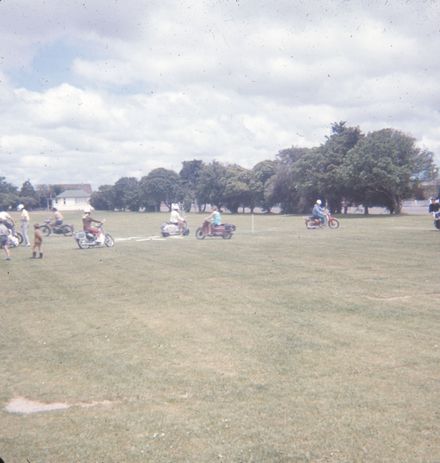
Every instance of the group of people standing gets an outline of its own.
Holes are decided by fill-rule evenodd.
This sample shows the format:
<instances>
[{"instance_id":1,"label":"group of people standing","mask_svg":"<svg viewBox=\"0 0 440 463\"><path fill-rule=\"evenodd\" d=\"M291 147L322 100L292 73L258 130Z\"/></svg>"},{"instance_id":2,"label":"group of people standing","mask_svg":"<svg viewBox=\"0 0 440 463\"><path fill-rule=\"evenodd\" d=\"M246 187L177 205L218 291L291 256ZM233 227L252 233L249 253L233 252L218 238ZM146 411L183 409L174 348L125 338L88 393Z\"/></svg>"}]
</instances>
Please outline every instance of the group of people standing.
<instances>
[{"instance_id":1,"label":"group of people standing","mask_svg":"<svg viewBox=\"0 0 440 463\"><path fill-rule=\"evenodd\" d=\"M4 212L0 212L0 246L4 252L6 260L11 260L11 257L9 247L10 240L15 234L16 225L14 220L8 212L2 211ZM17 206L17 211L20 212L20 231L23 238L23 245L27 247L31 246L29 235L30 214L22 203ZM34 223L34 233L32 251L32 258L38 258L43 258L42 246L43 240L43 236L41 232L39 223ZM61 225L63 222L63 216L56 208L52 208L53 214L54 225Z\"/></svg>"},{"instance_id":2,"label":"group of people standing","mask_svg":"<svg viewBox=\"0 0 440 463\"><path fill-rule=\"evenodd\" d=\"M15 234L15 222L11 216L8 212L2 211L4 212L0 212L0 245L4 252L7 260L11 259L9 248L9 244L10 236ZM20 212L20 229L23 239L23 244L26 246L30 246L29 233L29 227L30 217L28 212L25 208L23 204L19 204L16 210Z\"/></svg>"}]
</instances>

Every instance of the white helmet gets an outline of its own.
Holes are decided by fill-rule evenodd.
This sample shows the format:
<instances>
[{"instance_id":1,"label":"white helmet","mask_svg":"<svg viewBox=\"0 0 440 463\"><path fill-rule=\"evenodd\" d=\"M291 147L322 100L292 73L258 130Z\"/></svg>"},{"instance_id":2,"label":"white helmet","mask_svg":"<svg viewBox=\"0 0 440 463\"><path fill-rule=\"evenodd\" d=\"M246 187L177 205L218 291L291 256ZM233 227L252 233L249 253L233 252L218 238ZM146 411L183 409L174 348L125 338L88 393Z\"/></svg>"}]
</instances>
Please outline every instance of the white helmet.
<instances>
[{"instance_id":1,"label":"white helmet","mask_svg":"<svg viewBox=\"0 0 440 463\"><path fill-rule=\"evenodd\" d=\"M319 199L317 199L316 204L321 205L322 203L323 202Z\"/></svg>"},{"instance_id":2,"label":"white helmet","mask_svg":"<svg viewBox=\"0 0 440 463\"><path fill-rule=\"evenodd\" d=\"M177 203L173 203L172 206L172 210L174 210L179 211L180 209L178 204Z\"/></svg>"},{"instance_id":3,"label":"white helmet","mask_svg":"<svg viewBox=\"0 0 440 463\"><path fill-rule=\"evenodd\" d=\"M17 211L22 211L20 210L24 209L24 205L23 204L19 204L17 207Z\"/></svg>"},{"instance_id":4,"label":"white helmet","mask_svg":"<svg viewBox=\"0 0 440 463\"><path fill-rule=\"evenodd\" d=\"M85 208L84 206L83 212L85 213L89 213L91 212L91 208L90 206L86 206Z\"/></svg>"}]
</instances>

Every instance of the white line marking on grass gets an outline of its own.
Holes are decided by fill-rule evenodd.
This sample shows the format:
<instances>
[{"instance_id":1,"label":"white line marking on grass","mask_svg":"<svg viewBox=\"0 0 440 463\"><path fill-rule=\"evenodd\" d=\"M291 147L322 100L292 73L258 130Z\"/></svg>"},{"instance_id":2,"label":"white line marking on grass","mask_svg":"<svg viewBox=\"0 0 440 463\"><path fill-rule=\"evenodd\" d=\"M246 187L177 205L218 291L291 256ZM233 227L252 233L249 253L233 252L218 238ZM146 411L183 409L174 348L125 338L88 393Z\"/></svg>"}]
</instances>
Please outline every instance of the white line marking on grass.
<instances>
[{"instance_id":1,"label":"white line marking on grass","mask_svg":"<svg viewBox=\"0 0 440 463\"><path fill-rule=\"evenodd\" d=\"M126 241L133 240L141 238L141 237L134 236L134 237L119 238L115 238L115 241Z\"/></svg>"},{"instance_id":2,"label":"white line marking on grass","mask_svg":"<svg viewBox=\"0 0 440 463\"><path fill-rule=\"evenodd\" d=\"M171 239L183 239L184 237L179 235L175 236L172 236L165 238L161 236L153 235L154 236L142 237L135 237L115 238L115 242L132 241L140 242L149 241L165 241Z\"/></svg>"},{"instance_id":3,"label":"white line marking on grass","mask_svg":"<svg viewBox=\"0 0 440 463\"><path fill-rule=\"evenodd\" d=\"M154 240L161 241L165 240L165 238L158 236L152 236L144 238L135 240L138 242L149 241Z\"/></svg>"}]
</instances>

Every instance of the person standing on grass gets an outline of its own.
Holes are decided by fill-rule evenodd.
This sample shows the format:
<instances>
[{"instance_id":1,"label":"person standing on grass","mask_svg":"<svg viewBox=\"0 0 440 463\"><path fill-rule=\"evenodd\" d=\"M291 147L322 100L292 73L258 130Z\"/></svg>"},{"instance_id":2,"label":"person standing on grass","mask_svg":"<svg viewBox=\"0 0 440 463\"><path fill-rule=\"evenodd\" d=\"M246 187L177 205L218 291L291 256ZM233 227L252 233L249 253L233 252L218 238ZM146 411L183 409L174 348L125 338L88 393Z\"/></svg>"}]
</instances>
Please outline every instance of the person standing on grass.
<instances>
[{"instance_id":1,"label":"person standing on grass","mask_svg":"<svg viewBox=\"0 0 440 463\"><path fill-rule=\"evenodd\" d=\"M38 250L40 260L42 257L43 259L43 253L41 247L42 247L43 237L39 224L34 224L34 242L32 250L32 258L37 258L37 252Z\"/></svg>"},{"instance_id":2,"label":"person standing on grass","mask_svg":"<svg viewBox=\"0 0 440 463\"><path fill-rule=\"evenodd\" d=\"M11 260L8 245L8 237L10 232L3 219L0 219L0 246L4 251L6 258L6 260Z\"/></svg>"},{"instance_id":3,"label":"person standing on grass","mask_svg":"<svg viewBox=\"0 0 440 463\"><path fill-rule=\"evenodd\" d=\"M22 243L26 246L30 246L29 236L28 235L29 223L30 219L28 211L25 208L23 204L20 204L17 208L18 211L22 213L20 218L21 224L21 230L23 237L24 243Z\"/></svg>"}]
</instances>

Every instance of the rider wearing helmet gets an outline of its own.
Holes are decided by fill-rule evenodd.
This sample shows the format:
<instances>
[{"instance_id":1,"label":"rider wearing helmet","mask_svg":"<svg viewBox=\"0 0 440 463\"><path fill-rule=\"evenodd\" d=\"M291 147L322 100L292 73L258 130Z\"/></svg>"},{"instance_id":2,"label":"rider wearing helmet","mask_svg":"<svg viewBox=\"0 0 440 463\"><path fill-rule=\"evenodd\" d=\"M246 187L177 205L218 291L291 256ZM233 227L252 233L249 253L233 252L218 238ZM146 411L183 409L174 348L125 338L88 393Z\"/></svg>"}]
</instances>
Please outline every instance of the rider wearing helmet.
<instances>
[{"instance_id":1,"label":"rider wearing helmet","mask_svg":"<svg viewBox=\"0 0 440 463\"><path fill-rule=\"evenodd\" d=\"M178 226L180 234L183 234L183 232L185 225L185 219L181 216L180 211L179 205L177 203L173 203L172 206L172 210L170 216L169 222Z\"/></svg>"},{"instance_id":2,"label":"rider wearing helmet","mask_svg":"<svg viewBox=\"0 0 440 463\"><path fill-rule=\"evenodd\" d=\"M319 219L324 225L326 216L325 215L325 210L322 206L322 201L319 199L317 199L313 208L312 213L313 218L318 219Z\"/></svg>"},{"instance_id":3,"label":"rider wearing helmet","mask_svg":"<svg viewBox=\"0 0 440 463\"><path fill-rule=\"evenodd\" d=\"M83 211L84 213L83 218L82 216L83 228L84 231L92 233L96 238L98 238L100 234L100 229L97 228L92 226L92 223L96 223L101 224L104 222L91 218L91 207L85 207Z\"/></svg>"}]
</instances>

